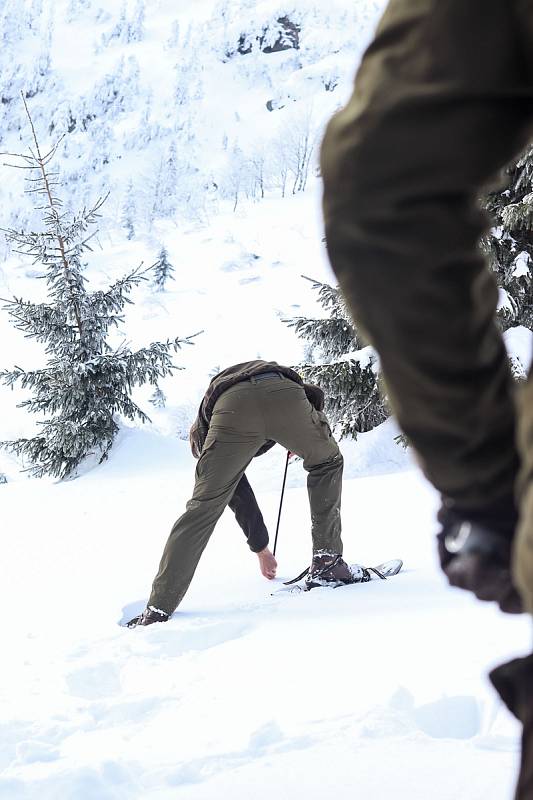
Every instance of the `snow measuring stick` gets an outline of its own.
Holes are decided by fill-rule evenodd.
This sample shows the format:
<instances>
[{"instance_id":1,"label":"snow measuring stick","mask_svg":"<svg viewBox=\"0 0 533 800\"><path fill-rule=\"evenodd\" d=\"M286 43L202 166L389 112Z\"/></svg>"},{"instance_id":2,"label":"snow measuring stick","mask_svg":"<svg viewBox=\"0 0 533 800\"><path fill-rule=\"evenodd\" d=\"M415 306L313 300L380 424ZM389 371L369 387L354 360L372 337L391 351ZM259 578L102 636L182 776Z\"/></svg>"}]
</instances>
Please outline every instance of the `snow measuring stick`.
<instances>
[{"instance_id":1,"label":"snow measuring stick","mask_svg":"<svg viewBox=\"0 0 533 800\"><path fill-rule=\"evenodd\" d=\"M290 455L291 455L290 451L287 451L287 455L283 479L279 508L276 528L274 544L273 550L273 554L275 557L279 529L281 514L284 495L287 473Z\"/></svg>"}]
</instances>

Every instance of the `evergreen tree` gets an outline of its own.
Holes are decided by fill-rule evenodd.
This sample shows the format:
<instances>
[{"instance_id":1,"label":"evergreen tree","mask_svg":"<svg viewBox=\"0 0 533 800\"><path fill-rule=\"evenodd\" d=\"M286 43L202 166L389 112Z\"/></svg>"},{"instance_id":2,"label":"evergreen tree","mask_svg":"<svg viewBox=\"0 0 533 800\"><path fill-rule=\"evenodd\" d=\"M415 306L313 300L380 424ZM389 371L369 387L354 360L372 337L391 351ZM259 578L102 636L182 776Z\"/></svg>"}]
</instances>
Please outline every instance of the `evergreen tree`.
<instances>
[{"instance_id":1,"label":"evergreen tree","mask_svg":"<svg viewBox=\"0 0 533 800\"><path fill-rule=\"evenodd\" d=\"M178 20L174 20L171 27L171 32L166 44L166 47L172 48L176 48L180 43L180 39L181 29L180 24Z\"/></svg>"},{"instance_id":2,"label":"evergreen tree","mask_svg":"<svg viewBox=\"0 0 533 800\"><path fill-rule=\"evenodd\" d=\"M127 64L123 55L115 64L113 71L106 74L95 83L91 100L91 110L97 119L101 120L105 117L108 121L115 120L123 113L136 109L138 101L138 88L139 72L138 61L133 57L129 57Z\"/></svg>"},{"instance_id":3,"label":"evergreen tree","mask_svg":"<svg viewBox=\"0 0 533 800\"><path fill-rule=\"evenodd\" d=\"M482 243L483 249L487 252L490 264L496 275L497 282L506 294L505 301L497 313L503 331L513 326L522 325L533 330L533 292L531 270L533 258L533 145L528 150L506 170L508 181L505 187L489 194L486 200L486 206L494 217L495 225Z\"/></svg>"},{"instance_id":4,"label":"evergreen tree","mask_svg":"<svg viewBox=\"0 0 533 800\"><path fill-rule=\"evenodd\" d=\"M123 0L120 11L118 20L114 25L110 32L103 34L102 39L102 43L106 48L112 40L117 40L122 42L127 40L127 32L128 28L127 19L127 13L126 2Z\"/></svg>"},{"instance_id":5,"label":"evergreen tree","mask_svg":"<svg viewBox=\"0 0 533 800\"><path fill-rule=\"evenodd\" d=\"M121 222L127 233L128 240L132 240L135 236L135 224L136 210L134 198L133 183L131 178L128 183L127 189L123 204Z\"/></svg>"},{"instance_id":6,"label":"evergreen tree","mask_svg":"<svg viewBox=\"0 0 533 800\"><path fill-rule=\"evenodd\" d=\"M168 259L168 254L166 248L162 246L157 260L153 266L153 285L156 291L164 291L167 279L176 280L172 274L174 272L174 268L170 263Z\"/></svg>"},{"instance_id":7,"label":"evergreen tree","mask_svg":"<svg viewBox=\"0 0 533 800\"><path fill-rule=\"evenodd\" d=\"M175 142L171 142L165 157L160 158L153 182L147 180L146 184L153 186L153 195L151 211L151 219L166 218L171 218L175 216L178 203L177 190L180 186L184 165L178 163L178 156Z\"/></svg>"},{"instance_id":8,"label":"evergreen tree","mask_svg":"<svg viewBox=\"0 0 533 800\"><path fill-rule=\"evenodd\" d=\"M377 356L371 347L362 347L339 289L330 285L307 278L318 293L319 303L328 314L327 318L314 318L298 317L286 321L299 337L307 341L307 353L310 345L317 354L319 363L309 363L296 367L306 381L320 385L325 394L325 410L334 425L338 426L342 437L349 436L356 438L357 433L370 430L382 422L390 415L379 389L377 371Z\"/></svg>"},{"instance_id":9,"label":"evergreen tree","mask_svg":"<svg viewBox=\"0 0 533 800\"><path fill-rule=\"evenodd\" d=\"M159 408L164 408L166 404L166 397L163 391L162 391L158 385L149 400L149 401L154 407Z\"/></svg>"},{"instance_id":10,"label":"evergreen tree","mask_svg":"<svg viewBox=\"0 0 533 800\"><path fill-rule=\"evenodd\" d=\"M135 9L132 20L128 21L127 32L127 43L141 41L144 37L145 11L145 4L144 0L137 0Z\"/></svg>"},{"instance_id":11,"label":"evergreen tree","mask_svg":"<svg viewBox=\"0 0 533 800\"><path fill-rule=\"evenodd\" d=\"M149 419L130 397L133 388L147 383L157 386L157 380L179 368L172 364L171 352L190 342L192 337L156 342L134 352L124 343L114 350L109 342L109 331L123 322L122 314L132 289L146 279L145 272L135 269L104 291L88 292L82 266L82 255L91 249L89 229L98 221L103 200L73 216L62 211L62 201L57 197L58 176L48 169L58 145L43 156L30 118L34 143L29 155L17 156L29 174L30 193L39 200L44 230L35 233L11 229L6 231L8 241L21 253L41 264L46 272L47 302L35 303L18 298L4 301L4 307L13 318L15 326L27 336L43 343L48 358L44 368L27 371L20 367L0 371L0 378L7 385L19 383L34 395L20 404L35 413L47 415L40 423L40 432L32 438L3 442L5 449L29 460L31 473L39 477L46 474L61 478L69 476L89 453L99 452L102 460L106 459L118 430L117 414L145 423Z\"/></svg>"}]
</instances>

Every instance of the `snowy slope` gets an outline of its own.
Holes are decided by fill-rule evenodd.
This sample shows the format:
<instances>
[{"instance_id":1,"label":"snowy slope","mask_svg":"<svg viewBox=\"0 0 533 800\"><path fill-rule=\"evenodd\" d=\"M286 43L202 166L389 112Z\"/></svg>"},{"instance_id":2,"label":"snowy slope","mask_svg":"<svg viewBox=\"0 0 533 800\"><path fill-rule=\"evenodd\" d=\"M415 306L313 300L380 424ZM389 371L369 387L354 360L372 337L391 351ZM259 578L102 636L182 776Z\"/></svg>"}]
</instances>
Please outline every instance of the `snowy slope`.
<instances>
[{"instance_id":1,"label":"snowy slope","mask_svg":"<svg viewBox=\"0 0 533 800\"><path fill-rule=\"evenodd\" d=\"M345 98L350 86L355 62L369 38L383 2L376 0L336 1L326 4L296 0L288 3L242 0L223 1L109 0L103 5L97 0L7 0L1 5L3 46L0 56L0 148L15 153L29 145L29 130L19 92L24 91L39 136L53 141L66 134L58 157L69 200L76 206L110 190L105 226L119 225L127 205L138 237L153 235L152 222L163 215L178 225L183 219L204 220L228 198L252 192L258 157L262 158L267 186L279 192L279 160L294 132L308 119L314 134ZM13 222L30 217L29 202L21 202L21 175L2 171L3 204ZM267 45L274 43L284 16L300 29L298 48L266 53ZM250 49L245 55L238 52L241 36ZM269 100L275 109L267 111Z\"/></svg>"},{"instance_id":2,"label":"snowy slope","mask_svg":"<svg viewBox=\"0 0 533 800\"><path fill-rule=\"evenodd\" d=\"M509 618L447 587L436 567L432 535L436 498L394 438L393 421L342 446L346 461L343 518L346 558L370 565L400 555L406 570L389 582L295 595L271 593L309 563L310 545L305 475L299 463L290 467L279 542L280 577L273 585L263 579L229 512L219 524L181 608L167 625L131 631L119 624L143 607L169 529L191 492L194 464L184 437L212 370L257 356L297 364L303 347L282 319L317 312L315 297L301 273L329 281L320 216L320 184L313 160L305 192L283 196L281 170L291 132L310 130L318 138L323 123L349 93L354 66L373 28L382 2L243 0L138 0L8 0L0 5L3 42L0 58L0 149L18 152L30 142L18 92L24 88L39 134L47 143L71 128L58 154L67 202L76 207L111 189L99 239L86 270L92 286L103 286L142 261L151 264L164 243L176 275L163 294L141 287L127 316L125 335L134 346L171 335L205 332L174 360L187 369L160 384L168 400L165 409L151 409L148 388L135 396L154 421L143 429L124 425L106 465L89 460L73 481L28 480L16 460L0 451L3 557L0 561L0 595L4 630L0 690L0 799L5 800L216 800L281 800L366 797L375 800L511 799L518 756L519 729L489 689L485 676L489 667L529 648L530 624L526 618ZM272 533L275 526L285 453L276 448L251 465L249 475ZM0 246L0 297L43 298L38 268ZM22 194L21 174L2 168L0 226L21 225L35 218ZM29 368L43 363L42 348L17 333L1 313L2 368L17 363ZM0 439L32 434L36 421L16 406L27 394L0 388ZM280 17L289 16L300 28L300 48L265 54L258 39L275 44ZM523 368L530 356L531 335L521 330L506 335ZM257 178L261 163L265 182L263 199Z\"/></svg>"}]
</instances>

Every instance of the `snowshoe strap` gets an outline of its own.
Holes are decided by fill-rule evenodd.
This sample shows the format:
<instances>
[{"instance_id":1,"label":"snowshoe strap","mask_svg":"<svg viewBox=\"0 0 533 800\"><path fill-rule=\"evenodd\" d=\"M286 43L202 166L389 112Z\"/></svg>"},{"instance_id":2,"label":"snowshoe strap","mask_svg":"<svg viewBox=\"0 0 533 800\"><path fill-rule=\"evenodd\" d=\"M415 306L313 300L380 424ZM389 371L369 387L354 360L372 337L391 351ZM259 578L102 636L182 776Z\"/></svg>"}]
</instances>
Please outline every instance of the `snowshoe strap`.
<instances>
[{"instance_id":1,"label":"snowshoe strap","mask_svg":"<svg viewBox=\"0 0 533 800\"><path fill-rule=\"evenodd\" d=\"M381 579L386 581L387 577L376 568L372 567L368 567L367 569L368 571L373 573Z\"/></svg>"},{"instance_id":2,"label":"snowshoe strap","mask_svg":"<svg viewBox=\"0 0 533 800\"><path fill-rule=\"evenodd\" d=\"M327 571L331 569L341 559L341 555L337 555L334 560L330 563L324 566L320 571L313 575L313 578L318 578ZM295 578L289 581L285 582L284 581L284 585L290 585L299 582L303 578L309 573L310 569L308 566L302 573Z\"/></svg>"},{"instance_id":3,"label":"snowshoe strap","mask_svg":"<svg viewBox=\"0 0 533 800\"><path fill-rule=\"evenodd\" d=\"M305 577L309 572L309 568L308 566L305 570L296 577L291 580L284 582L283 581L284 585L291 585L297 583Z\"/></svg>"},{"instance_id":4,"label":"snowshoe strap","mask_svg":"<svg viewBox=\"0 0 533 800\"><path fill-rule=\"evenodd\" d=\"M387 580L386 576L375 567L363 568L363 574L364 576L361 582L366 582L371 579L370 572L374 573L379 578L382 580ZM308 567L294 578L288 581L283 582L283 585L289 586L297 583L303 579L309 572L310 568ZM338 555L334 561L326 566L313 577L319 577L337 563L340 558Z\"/></svg>"}]
</instances>

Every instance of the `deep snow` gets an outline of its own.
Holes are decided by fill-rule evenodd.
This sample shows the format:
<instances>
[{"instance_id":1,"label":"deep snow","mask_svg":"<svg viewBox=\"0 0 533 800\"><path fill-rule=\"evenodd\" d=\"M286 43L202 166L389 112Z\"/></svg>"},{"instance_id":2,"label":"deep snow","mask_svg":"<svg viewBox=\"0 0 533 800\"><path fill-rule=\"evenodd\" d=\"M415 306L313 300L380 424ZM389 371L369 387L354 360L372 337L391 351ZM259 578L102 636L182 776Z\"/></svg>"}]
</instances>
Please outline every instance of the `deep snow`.
<instances>
[{"instance_id":1,"label":"deep snow","mask_svg":"<svg viewBox=\"0 0 533 800\"><path fill-rule=\"evenodd\" d=\"M224 514L202 559L189 593L169 623L132 631L119 625L143 607L169 527L182 507L191 487L192 461L185 443L145 431L130 430L122 435L111 462L63 485L42 481L14 482L2 487L5 528L1 578L3 637L0 743L0 796L14 800L119 800L175 798L210 800L222 796L241 798L347 797L493 800L511 796L518 755L518 726L489 689L485 676L488 667L528 649L529 620L508 617L460 592L449 589L436 569L431 535L436 498L415 469L347 480L344 486L344 540L347 559L371 565L401 555L406 569L390 581L301 594L271 593L305 566L309 557L308 511L301 464L292 465L278 542L279 578L271 584L260 575L256 557L249 552L230 512ZM255 463L249 475L272 531L280 495L272 476L281 480L284 456L280 447ZM357 469L348 448L349 471Z\"/></svg>"}]
</instances>

